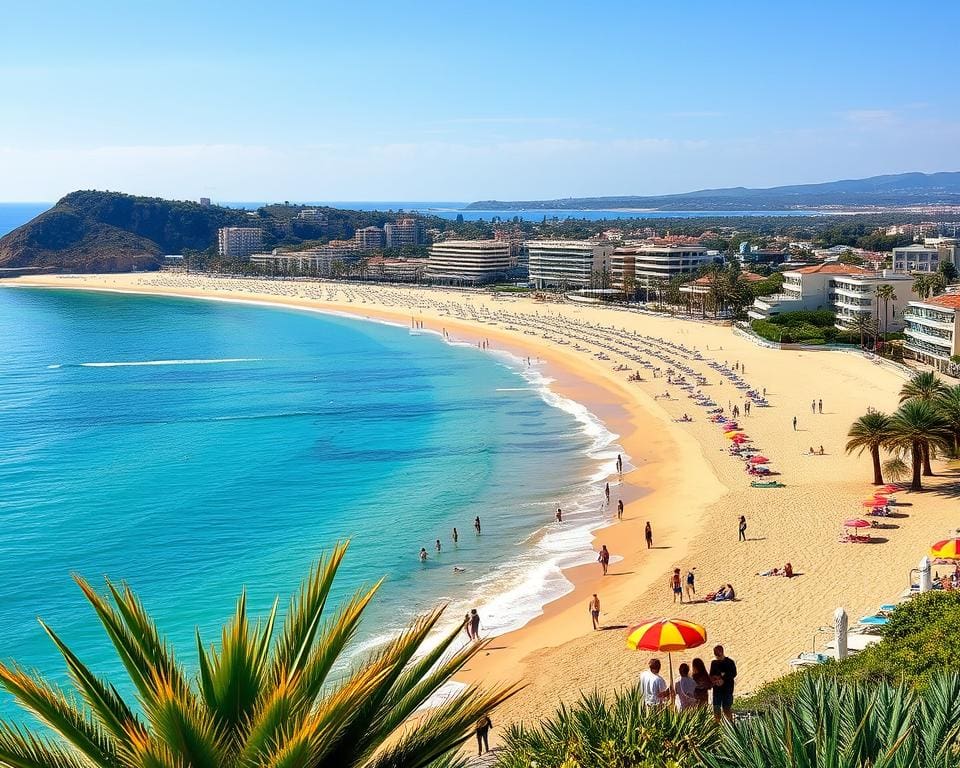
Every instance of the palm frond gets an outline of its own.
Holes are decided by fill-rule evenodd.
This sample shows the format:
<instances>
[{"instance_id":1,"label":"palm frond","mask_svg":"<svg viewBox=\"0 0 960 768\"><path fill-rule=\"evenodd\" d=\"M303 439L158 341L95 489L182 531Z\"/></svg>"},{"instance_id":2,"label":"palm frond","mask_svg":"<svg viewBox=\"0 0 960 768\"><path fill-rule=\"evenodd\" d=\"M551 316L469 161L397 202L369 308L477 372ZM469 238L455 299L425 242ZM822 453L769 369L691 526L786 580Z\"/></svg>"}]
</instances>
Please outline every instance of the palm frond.
<instances>
[{"instance_id":1,"label":"palm frond","mask_svg":"<svg viewBox=\"0 0 960 768\"><path fill-rule=\"evenodd\" d=\"M14 768L89 768L90 762L80 759L78 755L47 738L42 738L26 732L15 726L5 723L0 723L0 764ZM111 763L94 763L99 766L114 765Z\"/></svg>"}]
</instances>

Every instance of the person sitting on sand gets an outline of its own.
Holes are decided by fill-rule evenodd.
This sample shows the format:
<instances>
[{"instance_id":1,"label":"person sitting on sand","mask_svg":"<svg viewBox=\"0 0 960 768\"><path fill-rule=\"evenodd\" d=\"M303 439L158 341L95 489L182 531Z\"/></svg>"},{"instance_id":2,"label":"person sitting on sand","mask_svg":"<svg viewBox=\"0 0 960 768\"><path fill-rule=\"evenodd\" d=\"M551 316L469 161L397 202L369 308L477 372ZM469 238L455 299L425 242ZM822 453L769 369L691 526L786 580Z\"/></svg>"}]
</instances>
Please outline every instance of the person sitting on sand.
<instances>
[{"instance_id":1,"label":"person sitting on sand","mask_svg":"<svg viewBox=\"0 0 960 768\"><path fill-rule=\"evenodd\" d=\"M735 599L735 592L731 584L726 584L718 590L714 597L714 602L731 601Z\"/></svg>"},{"instance_id":2,"label":"person sitting on sand","mask_svg":"<svg viewBox=\"0 0 960 768\"><path fill-rule=\"evenodd\" d=\"M792 564L788 561L783 568L783 575L787 578L792 578L794 574Z\"/></svg>"},{"instance_id":3,"label":"person sitting on sand","mask_svg":"<svg viewBox=\"0 0 960 768\"><path fill-rule=\"evenodd\" d=\"M767 576L778 576L782 573L780 569L776 567L763 572L759 572L757 575L766 577Z\"/></svg>"}]
</instances>

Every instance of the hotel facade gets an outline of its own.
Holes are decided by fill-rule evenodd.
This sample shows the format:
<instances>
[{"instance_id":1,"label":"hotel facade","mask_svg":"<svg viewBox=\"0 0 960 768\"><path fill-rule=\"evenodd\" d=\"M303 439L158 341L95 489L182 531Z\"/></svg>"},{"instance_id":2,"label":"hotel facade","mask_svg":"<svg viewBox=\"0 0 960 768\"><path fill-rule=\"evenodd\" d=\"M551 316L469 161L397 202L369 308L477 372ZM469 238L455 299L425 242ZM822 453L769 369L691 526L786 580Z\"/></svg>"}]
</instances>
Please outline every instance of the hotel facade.
<instances>
[{"instance_id":1,"label":"hotel facade","mask_svg":"<svg viewBox=\"0 0 960 768\"><path fill-rule=\"evenodd\" d=\"M894 332L904 327L903 309L909 301L919 299L912 285L913 279L908 275L885 272L871 272L856 266L829 262L784 272L784 280L781 293L757 298L747 314L752 319L765 320L785 312L825 309L836 313L836 327L841 330L849 330L855 326L857 317L880 318L886 313L884 328ZM877 301L876 288L883 284L892 285L896 297L885 304Z\"/></svg>"},{"instance_id":2,"label":"hotel facade","mask_svg":"<svg viewBox=\"0 0 960 768\"><path fill-rule=\"evenodd\" d=\"M616 285L626 289L632 284L638 289L645 289L655 287L659 281L668 281L676 276L693 273L710 261L706 247L691 245L672 246L650 245L617 247L612 257L612 271Z\"/></svg>"},{"instance_id":3,"label":"hotel facade","mask_svg":"<svg viewBox=\"0 0 960 768\"><path fill-rule=\"evenodd\" d=\"M449 240L435 243L431 246L425 274L434 281L456 284L481 284L508 277L516 267L516 257L511 255L511 246L509 242L493 240Z\"/></svg>"},{"instance_id":4,"label":"hotel facade","mask_svg":"<svg viewBox=\"0 0 960 768\"><path fill-rule=\"evenodd\" d=\"M253 227L223 227L218 230L218 254L223 257L240 259L245 258L259 250L262 246L262 229Z\"/></svg>"},{"instance_id":5,"label":"hotel facade","mask_svg":"<svg viewBox=\"0 0 960 768\"><path fill-rule=\"evenodd\" d=\"M613 287L596 285L598 275L607 274L612 284L611 260L614 250L613 244L585 241L550 240L527 241L527 262L530 283L537 289L550 289L573 290L590 288Z\"/></svg>"},{"instance_id":6,"label":"hotel facade","mask_svg":"<svg viewBox=\"0 0 960 768\"><path fill-rule=\"evenodd\" d=\"M960 291L922 300L910 301L904 311L905 329L904 351L907 355L932 366L938 371L960 378L960 364L951 359L960 356Z\"/></svg>"}]
</instances>

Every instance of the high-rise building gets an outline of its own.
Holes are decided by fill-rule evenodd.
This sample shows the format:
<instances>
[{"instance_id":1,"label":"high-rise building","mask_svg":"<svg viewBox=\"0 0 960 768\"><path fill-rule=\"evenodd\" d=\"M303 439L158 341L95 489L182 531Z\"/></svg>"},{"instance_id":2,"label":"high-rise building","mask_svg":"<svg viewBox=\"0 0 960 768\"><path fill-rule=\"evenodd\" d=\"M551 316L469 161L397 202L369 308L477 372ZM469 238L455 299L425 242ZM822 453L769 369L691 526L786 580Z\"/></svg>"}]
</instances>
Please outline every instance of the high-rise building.
<instances>
[{"instance_id":1,"label":"high-rise building","mask_svg":"<svg viewBox=\"0 0 960 768\"><path fill-rule=\"evenodd\" d=\"M409 217L399 219L393 223L388 223L384 225L386 248L397 248L407 246L416 246L422 244L424 240L424 233L422 223L417 219Z\"/></svg>"},{"instance_id":2,"label":"high-rise building","mask_svg":"<svg viewBox=\"0 0 960 768\"><path fill-rule=\"evenodd\" d=\"M247 257L251 254L259 251L262 246L262 230L257 227L223 227L218 230L218 250L220 255L227 258L234 258L238 259Z\"/></svg>"},{"instance_id":3,"label":"high-rise building","mask_svg":"<svg viewBox=\"0 0 960 768\"><path fill-rule=\"evenodd\" d=\"M371 226L355 230L354 241L361 251L367 251L380 249L384 247L385 239L384 232L380 227Z\"/></svg>"},{"instance_id":4,"label":"high-rise building","mask_svg":"<svg viewBox=\"0 0 960 768\"><path fill-rule=\"evenodd\" d=\"M588 241L564 240L534 240L527 243L527 257L530 282L538 289L553 288L567 290L590 288L612 288L611 258L615 250L613 244Z\"/></svg>"},{"instance_id":5,"label":"high-rise building","mask_svg":"<svg viewBox=\"0 0 960 768\"><path fill-rule=\"evenodd\" d=\"M426 271L427 277L440 282L463 283L483 283L506 277L516 268L516 258L511 256L510 243L505 241L487 240L448 240L432 244Z\"/></svg>"},{"instance_id":6,"label":"high-rise building","mask_svg":"<svg viewBox=\"0 0 960 768\"><path fill-rule=\"evenodd\" d=\"M698 245L643 245L636 247L625 247L617 248L612 257L612 271L615 275L627 272L631 273L637 288L644 289L653 286L660 281L668 281L677 275L693 273L701 266L709 261L706 248Z\"/></svg>"},{"instance_id":7,"label":"high-rise building","mask_svg":"<svg viewBox=\"0 0 960 768\"><path fill-rule=\"evenodd\" d=\"M960 375L960 366L954 361L960 353L960 292L950 292L928 299L910 301L903 314L905 325L904 351L915 359L931 365L938 370L953 375Z\"/></svg>"}]
</instances>

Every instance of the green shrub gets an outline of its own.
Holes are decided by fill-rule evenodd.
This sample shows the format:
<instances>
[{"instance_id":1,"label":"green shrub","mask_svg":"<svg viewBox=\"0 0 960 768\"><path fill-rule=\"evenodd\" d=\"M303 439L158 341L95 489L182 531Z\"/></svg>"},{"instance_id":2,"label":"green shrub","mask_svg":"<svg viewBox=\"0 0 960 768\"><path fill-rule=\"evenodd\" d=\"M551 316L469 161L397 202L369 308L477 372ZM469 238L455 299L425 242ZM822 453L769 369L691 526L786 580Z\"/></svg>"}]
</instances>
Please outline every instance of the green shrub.
<instances>
[{"instance_id":1,"label":"green shrub","mask_svg":"<svg viewBox=\"0 0 960 768\"><path fill-rule=\"evenodd\" d=\"M572 707L563 706L551 717L544 720L537 726L512 725L507 728L503 749L497 754L496 768L585 768L701 768L705 752L717 746L720 732L709 709L701 708L680 713L670 707L649 708L644 706L639 688L630 688L607 698L597 693L585 695Z\"/></svg>"}]
</instances>

